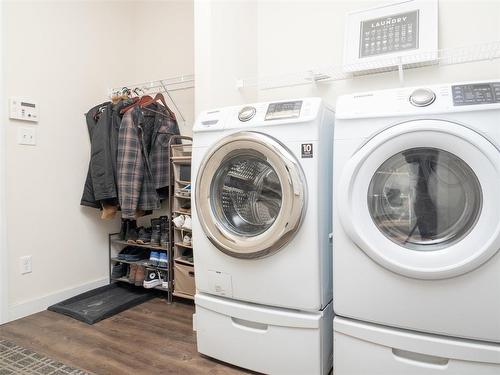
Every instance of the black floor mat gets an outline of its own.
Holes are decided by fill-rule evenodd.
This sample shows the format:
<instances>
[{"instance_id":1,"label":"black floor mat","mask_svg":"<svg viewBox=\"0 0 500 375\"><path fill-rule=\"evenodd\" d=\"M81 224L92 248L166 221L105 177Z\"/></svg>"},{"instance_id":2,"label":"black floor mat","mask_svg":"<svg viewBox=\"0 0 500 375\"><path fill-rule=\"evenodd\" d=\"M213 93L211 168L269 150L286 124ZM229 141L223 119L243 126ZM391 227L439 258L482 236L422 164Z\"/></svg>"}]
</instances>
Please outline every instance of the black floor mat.
<instances>
[{"instance_id":1,"label":"black floor mat","mask_svg":"<svg viewBox=\"0 0 500 375\"><path fill-rule=\"evenodd\" d=\"M151 299L155 297L155 293L150 290L120 283L115 283L92 290L71 298L49 307L48 310L63 314L89 324L93 324Z\"/></svg>"}]
</instances>

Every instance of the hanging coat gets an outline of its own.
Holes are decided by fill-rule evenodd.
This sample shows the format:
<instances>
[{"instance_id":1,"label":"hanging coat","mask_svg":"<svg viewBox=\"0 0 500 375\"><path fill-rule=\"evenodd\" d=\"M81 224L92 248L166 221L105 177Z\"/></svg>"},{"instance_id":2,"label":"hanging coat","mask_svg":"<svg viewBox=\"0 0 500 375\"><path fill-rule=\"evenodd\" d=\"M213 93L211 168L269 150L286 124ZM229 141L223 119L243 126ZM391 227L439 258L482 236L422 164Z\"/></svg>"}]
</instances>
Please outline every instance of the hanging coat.
<instances>
[{"instance_id":1,"label":"hanging coat","mask_svg":"<svg viewBox=\"0 0 500 375\"><path fill-rule=\"evenodd\" d=\"M136 107L128 111L123 117L120 127L118 140L117 173L118 194L123 218L128 219L134 219L138 210L147 211L160 208L160 197L157 191L170 186L169 143L171 135L179 135L179 128L176 120L166 108L161 105L155 103L146 108Z\"/></svg>"}]
</instances>

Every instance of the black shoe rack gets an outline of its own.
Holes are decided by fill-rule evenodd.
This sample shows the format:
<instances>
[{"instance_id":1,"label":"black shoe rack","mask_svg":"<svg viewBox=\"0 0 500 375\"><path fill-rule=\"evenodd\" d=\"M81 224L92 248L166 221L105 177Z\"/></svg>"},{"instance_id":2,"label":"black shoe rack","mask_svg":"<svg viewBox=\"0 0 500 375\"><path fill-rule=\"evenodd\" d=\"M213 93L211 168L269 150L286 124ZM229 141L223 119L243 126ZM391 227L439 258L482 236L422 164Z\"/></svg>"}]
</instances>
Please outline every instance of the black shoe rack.
<instances>
[{"instance_id":1,"label":"black shoe rack","mask_svg":"<svg viewBox=\"0 0 500 375\"><path fill-rule=\"evenodd\" d=\"M162 291L166 293L167 301L172 303L172 281L173 277L172 266L172 249L171 240L169 241L169 245L166 247L146 245L128 242L120 239L120 233L109 234L109 276L110 282L121 282L133 284L128 277L128 273L123 277L115 278L112 274L113 265L117 263L121 263L130 265L135 264L139 266L166 272L168 281L168 288L161 286L156 286L150 289ZM149 259L145 259L137 261L131 261L119 259L117 257L119 250L127 246L132 246L147 249L151 251L163 251L167 253L168 261L168 268L152 265L149 261ZM171 222L169 218L169 226Z\"/></svg>"}]
</instances>

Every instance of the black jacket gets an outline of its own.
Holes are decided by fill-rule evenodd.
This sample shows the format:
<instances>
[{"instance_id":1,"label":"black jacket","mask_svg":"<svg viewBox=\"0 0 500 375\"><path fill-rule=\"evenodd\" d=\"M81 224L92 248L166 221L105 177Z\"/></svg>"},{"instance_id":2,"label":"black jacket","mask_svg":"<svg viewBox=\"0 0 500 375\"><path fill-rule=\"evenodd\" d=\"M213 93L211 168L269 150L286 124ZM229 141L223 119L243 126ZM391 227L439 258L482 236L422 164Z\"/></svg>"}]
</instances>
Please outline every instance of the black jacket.
<instances>
[{"instance_id":1,"label":"black jacket","mask_svg":"<svg viewBox=\"0 0 500 375\"><path fill-rule=\"evenodd\" d=\"M118 134L122 115L119 110L131 103L127 101L121 101L115 105L110 102L106 102L98 105L89 110L86 116L87 124L91 145L91 157L87 176L81 201L81 205L98 208L101 208L103 202L113 205L118 205L118 199L116 179Z\"/></svg>"}]
</instances>

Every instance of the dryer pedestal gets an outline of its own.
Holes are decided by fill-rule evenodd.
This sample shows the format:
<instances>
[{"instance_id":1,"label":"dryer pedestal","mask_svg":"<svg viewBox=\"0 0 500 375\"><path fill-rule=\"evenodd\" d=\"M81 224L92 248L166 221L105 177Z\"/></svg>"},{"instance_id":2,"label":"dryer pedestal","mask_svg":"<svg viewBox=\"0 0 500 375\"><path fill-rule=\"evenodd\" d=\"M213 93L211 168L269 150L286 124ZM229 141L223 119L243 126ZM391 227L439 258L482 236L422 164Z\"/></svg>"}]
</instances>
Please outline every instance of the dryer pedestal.
<instances>
[{"instance_id":1,"label":"dryer pedestal","mask_svg":"<svg viewBox=\"0 0 500 375\"><path fill-rule=\"evenodd\" d=\"M417 375L425 374L456 375L492 375L500 373L500 348L497 344L422 333L372 324L336 316L334 320L334 341L335 375L390 375L394 374Z\"/></svg>"},{"instance_id":2,"label":"dryer pedestal","mask_svg":"<svg viewBox=\"0 0 500 375\"><path fill-rule=\"evenodd\" d=\"M333 310L331 302L322 312L307 312L269 307L201 294L197 294L195 298L196 304L196 314L194 318L194 326L197 332L198 351L203 354L231 364L255 371L272 374L328 374L332 368L333 350L332 345L333 323Z\"/></svg>"}]
</instances>

